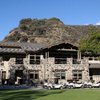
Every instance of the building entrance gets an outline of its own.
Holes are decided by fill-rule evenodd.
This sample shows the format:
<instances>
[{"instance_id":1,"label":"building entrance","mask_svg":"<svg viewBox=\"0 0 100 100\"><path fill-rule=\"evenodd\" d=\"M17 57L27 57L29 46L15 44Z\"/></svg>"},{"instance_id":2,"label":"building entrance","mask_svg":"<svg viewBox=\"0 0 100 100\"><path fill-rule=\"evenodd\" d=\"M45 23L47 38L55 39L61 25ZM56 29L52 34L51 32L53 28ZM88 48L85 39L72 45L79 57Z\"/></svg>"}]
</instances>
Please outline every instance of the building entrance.
<instances>
[{"instance_id":1,"label":"building entrance","mask_svg":"<svg viewBox=\"0 0 100 100\"><path fill-rule=\"evenodd\" d=\"M100 68L93 68L89 69L90 80L94 80L92 81L99 82L100 80Z\"/></svg>"},{"instance_id":2,"label":"building entrance","mask_svg":"<svg viewBox=\"0 0 100 100\"><path fill-rule=\"evenodd\" d=\"M15 78L16 84L22 84L23 82L22 77L23 79L23 70L16 70L15 73Z\"/></svg>"}]
</instances>

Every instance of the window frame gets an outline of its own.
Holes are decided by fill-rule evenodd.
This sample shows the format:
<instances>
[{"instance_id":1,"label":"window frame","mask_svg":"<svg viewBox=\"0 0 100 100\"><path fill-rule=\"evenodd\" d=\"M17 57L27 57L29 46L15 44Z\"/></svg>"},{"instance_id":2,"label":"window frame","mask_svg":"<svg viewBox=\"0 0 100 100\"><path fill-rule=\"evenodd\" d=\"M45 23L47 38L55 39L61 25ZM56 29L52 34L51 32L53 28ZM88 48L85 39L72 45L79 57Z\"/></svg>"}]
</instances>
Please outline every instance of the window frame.
<instances>
[{"instance_id":1,"label":"window frame","mask_svg":"<svg viewBox=\"0 0 100 100\"><path fill-rule=\"evenodd\" d=\"M56 71L54 74L55 77L59 79L66 79L66 71ZM59 76L56 75L59 74ZM62 75L63 73L64 75L65 76Z\"/></svg>"},{"instance_id":2,"label":"window frame","mask_svg":"<svg viewBox=\"0 0 100 100\"><path fill-rule=\"evenodd\" d=\"M82 71L80 70L74 70L72 71L73 75L73 79L77 80L82 79Z\"/></svg>"},{"instance_id":3,"label":"window frame","mask_svg":"<svg viewBox=\"0 0 100 100\"><path fill-rule=\"evenodd\" d=\"M30 55L29 60L29 64L34 64L32 65L36 64L37 65L41 63L40 56L41 55ZM31 58L32 56L33 58L34 59ZM37 60L37 58L38 58L38 59Z\"/></svg>"},{"instance_id":4,"label":"window frame","mask_svg":"<svg viewBox=\"0 0 100 100\"><path fill-rule=\"evenodd\" d=\"M30 73L29 74L29 78L32 79L39 79L39 71L34 71ZM31 75L32 77L30 77ZM32 76L32 75L33 75L34 76Z\"/></svg>"},{"instance_id":5,"label":"window frame","mask_svg":"<svg viewBox=\"0 0 100 100\"><path fill-rule=\"evenodd\" d=\"M15 63L18 64L24 64L24 62L23 57L16 57ZM21 59L21 60L20 61L20 59Z\"/></svg>"}]
</instances>

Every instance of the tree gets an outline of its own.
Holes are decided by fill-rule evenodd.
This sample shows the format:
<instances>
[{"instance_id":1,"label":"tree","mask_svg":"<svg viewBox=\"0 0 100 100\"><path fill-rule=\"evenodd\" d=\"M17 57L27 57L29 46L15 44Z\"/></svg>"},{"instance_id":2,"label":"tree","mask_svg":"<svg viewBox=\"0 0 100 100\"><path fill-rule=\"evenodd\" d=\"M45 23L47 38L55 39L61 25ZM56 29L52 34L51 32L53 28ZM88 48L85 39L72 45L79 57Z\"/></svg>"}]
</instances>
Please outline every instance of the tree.
<instances>
[{"instance_id":1,"label":"tree","mask_svg":"<svg viewBox=\"0 0 100 100\"><path fill-rule=\"evenodd\" d=\"M90 30L90 31L88 35L82 38L81 38L80 42L80 46L79 47L82 52L90 52L96 54L100 54L100 30L98 30L93 28L91 29Z\"/></svg>"}]
</instances>

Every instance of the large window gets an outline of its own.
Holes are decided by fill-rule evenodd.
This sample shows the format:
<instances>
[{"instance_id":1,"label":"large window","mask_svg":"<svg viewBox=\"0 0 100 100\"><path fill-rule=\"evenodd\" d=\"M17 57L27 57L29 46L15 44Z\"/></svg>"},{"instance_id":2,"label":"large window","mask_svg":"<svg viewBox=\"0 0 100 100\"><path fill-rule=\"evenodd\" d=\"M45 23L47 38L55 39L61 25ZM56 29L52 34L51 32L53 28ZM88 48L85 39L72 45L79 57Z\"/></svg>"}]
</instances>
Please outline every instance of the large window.
<instances>
[{"instance_id":1,"label":"large window","mask_svg":"<svg viewBox=\"0 0 100 100\"><path fill-rule=\"evenodd\" d=\"M40 64L40 55L30 55L30 64Z\"/></svg>"},{"instance_id":2,"label":"large window","mask_svg":"<svg viewBox=\"0 0 100 100\"><path fill-rule=\"evenodd\" d=\"M54 75L56 78L61 79L65 79L66 75L65 76L65 71L56 71Z\"/></svg>"},{"instance_id":3,"label":"large window","mask_svg":"<svg viewBox=\"0 0 100 100\"><path fill-rule=\"evenodd\" d=\"M80 70L73 70L73 79L77 80L82 79L82 71Z\"/></svg>"},{"instance_id":4,"label":"large window","mask_svg":"<svg viewBox=\"0 0 100 100\"><path fill-rule=\"evenodd\" d=\"M65 58L55 58L55 64L67 64L67 59Z\"/></svg>"},{"instance_id":5,"label":"large window","mask_svg":"<svg viewBox=\"0 0 100 100\"><path fill-rule=\"evenodd\" d=\"M16 64L23 64L23 58L17 57L16 60Z\"/></svg>"}]
</instances>

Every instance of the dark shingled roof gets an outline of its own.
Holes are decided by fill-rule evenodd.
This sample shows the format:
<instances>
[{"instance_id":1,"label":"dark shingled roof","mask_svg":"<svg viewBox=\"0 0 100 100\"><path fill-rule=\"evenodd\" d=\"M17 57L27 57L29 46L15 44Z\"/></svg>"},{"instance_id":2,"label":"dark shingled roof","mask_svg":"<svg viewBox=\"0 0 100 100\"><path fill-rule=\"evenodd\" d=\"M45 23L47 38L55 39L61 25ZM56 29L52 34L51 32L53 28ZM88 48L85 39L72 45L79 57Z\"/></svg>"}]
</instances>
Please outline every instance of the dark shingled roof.
<instances>
[{"instance_id":1,"label":"dark shingled roof","mask_svg":"<svg viewBox=\"0 0 100 100\"><path fill-rule=\"evenodd\" d=\"M46 46L42 44L36 43L26 43L28 42L24 43L12 42L0 42L0 53L25 53L27 51L28 52L32 51L33 52L46 48Z\"/></svg>"},{"instance_id":2,"label":"dark shingled roof","mask_svg":"<svg viewBox=\"0 0 100 100\"><path fill-rule=\"evenodd\" d=\"M0 53L24 53L24 51L22 49L18 48L0 48Z\"/></svg>"},{"instance_id":3,"label":"dark shingled roof","mask_svg":"<svg viewBox=\"0 0 100 100\"><path fill-rule=\"evenodd\" d=\"M64 43L66 42L62 43L53 45L48 45L48 46L44 44L36 43L31 43L25 42L21 43L17 42L0 42L0 53L21 53L30 52L34 52L44 49L48 48L48 49L52 47L60 46L60 44L65 44L63 43L68 44L70 43ZM69 44L75 49L77 49L77 47L72 45L73 44Z\"/></svg>"},{"instance_id":4,"label":"dark shingled roof","mask_svg":"<svg viewBox=\"0 0 100 100\"><path fill-rule=\"evenodd\" d=\"M34 51L32 52L37 51L38 51L38 50L46 48L46 46L42 44L36 43L20 43L21 48L25 51Z\"/></svg>"}]
</instances>

